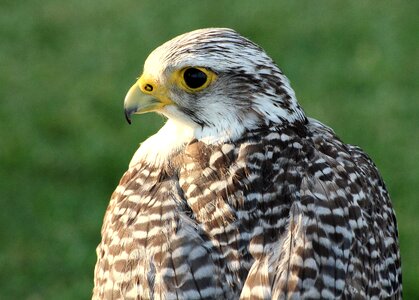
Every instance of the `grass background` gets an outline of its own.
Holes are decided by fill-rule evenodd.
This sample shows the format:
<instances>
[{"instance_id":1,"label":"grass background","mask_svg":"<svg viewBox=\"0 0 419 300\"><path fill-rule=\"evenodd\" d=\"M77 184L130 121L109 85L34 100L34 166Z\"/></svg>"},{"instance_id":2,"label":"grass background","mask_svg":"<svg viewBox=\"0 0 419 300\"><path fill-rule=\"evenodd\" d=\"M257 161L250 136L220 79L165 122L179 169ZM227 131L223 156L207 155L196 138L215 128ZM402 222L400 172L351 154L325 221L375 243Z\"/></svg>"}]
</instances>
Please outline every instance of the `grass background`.
<instances>
[{"instance_id":1,"label":"grass background","mask_svg":"<svg viewBox=\"0 0 419 300\"><path fill-rule=\"evenodd\" d=\"M64 0L24 1L1 0L0 8L0 299L87 299L91 295L93 271L102 220L110 195L117 184L139 142L157 130L163 122L161 118L151 114L135 118L133 126L126 125L122 111L123 99L127 90L141 71L143 62L150 51L171 37L198 28L213 26L231 27L260 44L277 62L291 80L300 102L308 114L331 126L345 141L362 146L373 158L380 169L392 196L399 223L405 299L419 298L419 201L419 113L418 82L419 76L417 1L351 1L196 1L109 1Z\"/></svg>"}]
</instances>

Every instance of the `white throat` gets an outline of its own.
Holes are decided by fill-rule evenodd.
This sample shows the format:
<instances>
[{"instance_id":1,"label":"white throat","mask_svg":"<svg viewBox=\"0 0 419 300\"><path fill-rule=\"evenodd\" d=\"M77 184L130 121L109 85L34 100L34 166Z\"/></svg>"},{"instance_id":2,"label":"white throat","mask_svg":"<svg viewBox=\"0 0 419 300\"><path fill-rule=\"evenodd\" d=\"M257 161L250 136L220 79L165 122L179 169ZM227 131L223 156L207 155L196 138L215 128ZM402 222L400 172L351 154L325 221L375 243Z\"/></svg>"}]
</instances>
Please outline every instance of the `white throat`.
<instances>
[{"instance_id":1,"label":"white throat","mask_svg":"<svg viewBox=\"0 0 419 300\"><path fill-rule=\"evenodd\" d=\"M208 144L218 144L223 142L236 140L242 136L246 129L253 126L252 117L247 120L249 124L245 124L232 120L222 120L214 127L206 127L202 128L198 126L193 126L190 124L177 121L173 119L169 119L163 127L155 134L151 136L141 144L139 148L134 155L129 165L131 167L140 162L144 162L151 165L158 166L162 165L167 160L170 155L179 150L192 140L196 139Z\"/></svg>"},{"instance_id":2,"label":"white throat","mask_svg":"<svg viewBox=\"0 0 419 300\"><path fill-rule=\"evenodd\" d=\"M194 138L194 129L189 126L179 123L173 120L169 119L163 127L155 134L151 136L141 144L139 148L134 155L129 165L130 168L141 161L143 161L151 165L161 165L166 159L169 156Z\"/></svg>"}]
</instances>

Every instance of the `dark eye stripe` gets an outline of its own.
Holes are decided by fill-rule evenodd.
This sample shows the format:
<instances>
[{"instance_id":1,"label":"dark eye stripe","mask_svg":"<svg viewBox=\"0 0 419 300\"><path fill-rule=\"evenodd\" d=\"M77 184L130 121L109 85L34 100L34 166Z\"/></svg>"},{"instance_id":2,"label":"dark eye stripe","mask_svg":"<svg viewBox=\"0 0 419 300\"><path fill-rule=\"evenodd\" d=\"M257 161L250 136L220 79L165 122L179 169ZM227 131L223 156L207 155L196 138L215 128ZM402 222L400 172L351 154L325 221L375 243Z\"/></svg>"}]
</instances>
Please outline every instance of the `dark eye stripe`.
<instances>
[{"instance_id":1,"label":"dark eye stripe","mask_svg":"<svg viewBox=\"0 0 419 300\"><path fill-rule=\"evenodd\" d=\"M183 77L186 84L189 88L194 89L198 88L202 86L206 83L208 78L206 74L202 71L196 68L189 68L184 71Z\"/></svg>"}]
</instances>

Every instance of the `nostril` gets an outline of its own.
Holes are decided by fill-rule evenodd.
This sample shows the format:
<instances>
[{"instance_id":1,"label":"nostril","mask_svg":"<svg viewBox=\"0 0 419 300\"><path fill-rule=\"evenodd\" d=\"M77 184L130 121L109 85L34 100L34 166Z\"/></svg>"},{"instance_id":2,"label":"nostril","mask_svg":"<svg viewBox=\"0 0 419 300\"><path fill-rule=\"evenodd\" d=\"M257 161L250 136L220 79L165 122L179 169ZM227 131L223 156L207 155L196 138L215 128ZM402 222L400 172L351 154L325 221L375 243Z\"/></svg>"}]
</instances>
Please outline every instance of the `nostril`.
<instances>
[{"instance_id":1,"label":"nostril","mask_svg":"<svg viewBox=\"0 0 419 300\"><path fill-rule=\"evenodd\" d=\"M144 86L144 90L149 92L153 91L153 86L149 84L145 84Z\"/></svg>"}]
</instances>

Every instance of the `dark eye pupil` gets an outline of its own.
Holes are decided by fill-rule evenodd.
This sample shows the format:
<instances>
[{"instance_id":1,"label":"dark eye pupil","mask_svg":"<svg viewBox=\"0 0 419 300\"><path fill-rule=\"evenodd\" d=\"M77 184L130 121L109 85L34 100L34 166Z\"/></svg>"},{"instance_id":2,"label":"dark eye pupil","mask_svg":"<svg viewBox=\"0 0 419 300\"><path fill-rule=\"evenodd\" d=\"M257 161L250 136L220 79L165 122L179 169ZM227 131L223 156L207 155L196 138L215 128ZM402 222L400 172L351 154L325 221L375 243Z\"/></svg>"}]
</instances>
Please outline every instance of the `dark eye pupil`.
<instances>
[{"instance_id":1,"label":"dark eye pupil","mask_svg":"<svg viewBox=\"0 0 419 300\"><path fill-rule=\"evenodd\" d=\"M198 88L202 86L206 83L207 79L207 75L202 71L196 68L190 68L184 71L184 79L187 86L193 89Z\"/></svg>"}]
</instances>

